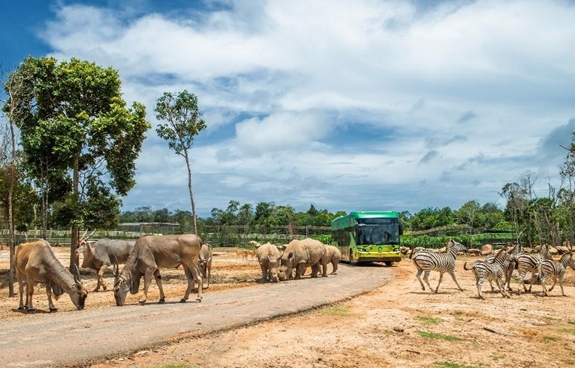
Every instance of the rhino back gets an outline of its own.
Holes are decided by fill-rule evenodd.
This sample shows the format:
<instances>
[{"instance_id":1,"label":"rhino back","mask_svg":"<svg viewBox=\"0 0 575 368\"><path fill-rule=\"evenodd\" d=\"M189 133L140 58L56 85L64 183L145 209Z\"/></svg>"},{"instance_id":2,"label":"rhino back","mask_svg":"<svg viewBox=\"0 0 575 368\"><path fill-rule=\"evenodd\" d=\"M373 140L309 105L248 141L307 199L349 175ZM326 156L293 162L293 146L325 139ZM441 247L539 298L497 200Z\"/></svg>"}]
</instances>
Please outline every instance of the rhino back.
<instances>
[{"instance_id":1,"label":"rhino back","mask_svg":"<svg viewBox=\"0 0 575 368\"><path fill-rule=\"evenodd\" d=\"M310 264L316 264L324 257L326 252L326 248L324 244L319 241L309 238L305 238L307 239L302 240L303 246L306 251L307 259L306 258L305 263ZM301 264L305 262L300 262Z\"/></svg>"}]
</instances>

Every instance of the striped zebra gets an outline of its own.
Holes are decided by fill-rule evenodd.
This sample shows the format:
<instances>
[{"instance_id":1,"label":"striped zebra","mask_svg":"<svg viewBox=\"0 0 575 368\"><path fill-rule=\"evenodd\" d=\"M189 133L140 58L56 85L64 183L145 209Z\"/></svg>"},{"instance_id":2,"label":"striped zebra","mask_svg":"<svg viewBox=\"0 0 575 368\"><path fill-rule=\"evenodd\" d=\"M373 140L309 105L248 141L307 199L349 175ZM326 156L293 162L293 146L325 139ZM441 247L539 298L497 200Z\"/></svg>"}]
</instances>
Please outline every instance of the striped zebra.
<instances>
[{"instance_id":1,"label":"striped zebra","mask_svg":"<svg viewBox=\"0 0 575 368\"><path fill-rule=\"evenodd\" d=\"M433 292L433 290L429 282L428 278L431 271L438 271L440 275L437 287L434 293L437 293L443 277L443 273L449 273L456 284L460 291L463 291L456 279L454 271L455 271L456 252L468 250L465 246L451 239L447 244L447 253L437 253L426 251L420 251L413 256L413 261L418 270L416 276L420 283L423 291L425 287L421 279L421 274L424 273L424 279L431 292Z\"/></svg>"},{"instance_id":2,"label":"striped zebra","mask_svg":"<svg viewBox=\"0 0 575 368\"><path fill-rule=\"evenodd\" d=\"M541 265L540 279L544 294L548 297L548 291L553 291L553 289L556 284L557 279L559 280L559 284L561 288L562 295L566 296L564 292L563 286L563 282L565 275L565 273L568 266L575 270L575 259L573 259L572 253L566 253L561 257L559 261L554 261L550 259L544 260ZM553 277L553 284L549 290L547 290L546 286L546 282L549 277Z\"/></svg>"},{"instance_id":3,"label":"striped zebra","mask_svg":"<svg viewBox=\"0 0 575 368\"><path fill-rule=\"evenodd\" d=\"M508 291L512 291L510 284L511 278L516 265L515 257L523 252L523 248L520 244L516 244L509 252L503 264L504 280L504 285ZM495 258L495 254L490 254L485 258L485 262L492 263ZM492 292L495 292L495 289L491 279L489 279L490 284Z\"/></svg>"},{"instance_id":4,"label":"striped zebra","mask_svg":"<svg viewBox=\"0 0 575 368\"><path fill-rule=\"evenodd\" d=\"M514 257L513 258L516 263L515 269L517 269L519 275L518 275L517 279L519 283L517 291L518 294L521 294L521 286L522 284L525 292L531 292L532 288L536 275L541 273L541 265L544 259L552 259L550 254L548 245L543 245L539 253L535 254L528 254L522 253ZM527 273L527 272L531 273L531 281L530 286L528 291L523 281Z\"/></svg>"},{"instance_id":5,"label":"striped zebra","mask_svg":"<svg viewBox=\"0 0 575 368\"><path fill-rule=\"evenodd\" d=\"M483 261L479 260L473 263L470 268L466 267L467 262L464 263L464 270L473 270L476 280L476 284L479 298L483 300L482 289L483 284L486 279L491 283L495 280L503 297L510 297L505 288L504 275L506 263L509 265L508 255L505 249L501 249L498 253L493 256L489 262L487 260Z\"/></svg>"}]
</instances>

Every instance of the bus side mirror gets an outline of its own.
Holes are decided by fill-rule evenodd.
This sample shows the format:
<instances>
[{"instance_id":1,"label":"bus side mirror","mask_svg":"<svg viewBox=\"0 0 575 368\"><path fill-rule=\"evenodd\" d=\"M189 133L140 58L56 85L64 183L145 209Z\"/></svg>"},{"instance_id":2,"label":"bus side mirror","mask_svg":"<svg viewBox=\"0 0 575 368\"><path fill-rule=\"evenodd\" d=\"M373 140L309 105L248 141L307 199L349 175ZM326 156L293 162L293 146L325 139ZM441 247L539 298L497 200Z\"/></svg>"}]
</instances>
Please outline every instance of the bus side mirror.
<instances>
[{"instance_id":1,"label":"bus side mirror","mask_svg":"<svg viewBox=\"0 0 575 368\"><path fill-rule=\"evenodd\" d=\"M403 235L403 226L400 222L399 227L399 234L402 235Z\"/></svg>"}]
</instances>

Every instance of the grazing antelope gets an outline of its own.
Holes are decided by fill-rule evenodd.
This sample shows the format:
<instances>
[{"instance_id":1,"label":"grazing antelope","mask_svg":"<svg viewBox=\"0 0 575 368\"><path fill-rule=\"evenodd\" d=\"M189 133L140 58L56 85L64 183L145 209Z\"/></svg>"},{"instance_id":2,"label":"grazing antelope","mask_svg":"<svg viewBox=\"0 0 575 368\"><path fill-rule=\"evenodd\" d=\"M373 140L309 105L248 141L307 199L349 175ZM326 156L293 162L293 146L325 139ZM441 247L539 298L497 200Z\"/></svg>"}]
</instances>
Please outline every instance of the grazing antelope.
<instances>
[{"instance_id":1,"label":"grazing antelope","mask_svg":"<svg viewBox=\"0 0 575 368\"><path fill-rule=\"evenodd\" d=\"M46 285L46 293L49 305L49 310L52 312L58 311L52 300L51 294L54 293L56 299L65 292L69 295L72 302L78 310L83 309L88 292L83 286L81 282L78 268L76 268L76 274L72 275L60 262L56 257L47 241L43 240L20 244L16 249L14 262L16 269L16 274L19 285L20 298L19 309L27 309L29 313L34 311L33 303L34 283L42 283ZM23 302L24 284L26 284L26 303Z\"/></svg>"},{"instance_id":2,"label":"grazing antelope","mask_svg":"<svg viewBox=\"0 0 575 368\"><path fill-rule=\"evenodd\" d=\"M207 244L202 244L199 255L199 262L200 272L202 276L203 280L207 280L207 284L206 288L209 288L211 275L212 261L213 254L211 245Z\"/></svg>"},{"instance_id":3,"label":"grazing antelope","mask_svg":"<svg viewBox=\"0 0 575 368\"><path fill-rule=\"evenodd\" d=\"M105 271L113 264L112 260L115 259L119 264L124 264L128 258L129 254L135 243L135 240L101 239L92 244L86 240L90 237L82 237L76 250L76 256L83 255L82 268L89 268L95 270L97 275L97 283L96 288L92 291L96 292L102 287L104 291L108 289L103 277Z\"/></svg>"},{"instance_id":4,"label":"grazing antelope","mask_svg":"<svg viewBox=\"0 0 575 368\"><path fill-rule=\"evenodd\" d=\"M166 302L161 280L160 267L169 268L177 268L182 264L188 281L188 285L185 294L179 302L186 302L193 287L195 278L198 283L198 292L197 301L201 303L202 295L202 278L199 268L199 255L202 244L201 238L193 234L182 234L184 235L142 236L137 240L121 272L118 272L119 267L117 262L114 262L115 273L114 296L118 307L123 305L128 292L134 294L138 292L141 277L144 276L144 285L143 294L139 302L143 305L147 300L147 292L153 276L158 286L160 293L159 303Z\"/></svg>"}]
</instances>

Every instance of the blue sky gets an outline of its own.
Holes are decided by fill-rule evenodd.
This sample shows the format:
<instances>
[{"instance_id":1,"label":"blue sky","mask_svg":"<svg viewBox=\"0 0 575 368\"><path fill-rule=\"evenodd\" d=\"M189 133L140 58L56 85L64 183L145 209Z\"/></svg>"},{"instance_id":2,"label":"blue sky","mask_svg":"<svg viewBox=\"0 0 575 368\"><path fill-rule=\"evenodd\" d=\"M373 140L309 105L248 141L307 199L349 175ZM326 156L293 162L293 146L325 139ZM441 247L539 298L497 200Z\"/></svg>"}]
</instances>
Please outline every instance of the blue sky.
<instances>
[{"instance_id":1,"label":"blue sky","mask_svg":"<svg viewBox=\"0 0 575 368\"><path fill-rule=\"evenodd\" d=\"M5 67L15 66L27 56L53 56L63 61L75 57L117 69L121 75L125 100L145 103L151 124L156 125L152 107L163 92L187 90L197 95L208 128L198 136L192 152L194 189L199 216L208 216L213 207L225 209L231 199L244 203L272 202L306 212L310 205L334 212L340 210L407 210L413 213L425 207L449 207L456 209L469 200L502 203L498 193L506 182L518 181L527 170L535 173L537 196L547 196L547 183L560 187L559 168L575 127L575 5L567 1L380 1L374 0L210 1L156 1L146 0L72 1L24 0L7 2L0 14L0 63ZM185 162L150 130L138 163L137 185L123 200L125 211L142 206L190 210Z\"/></svg>"}]
</instances>

